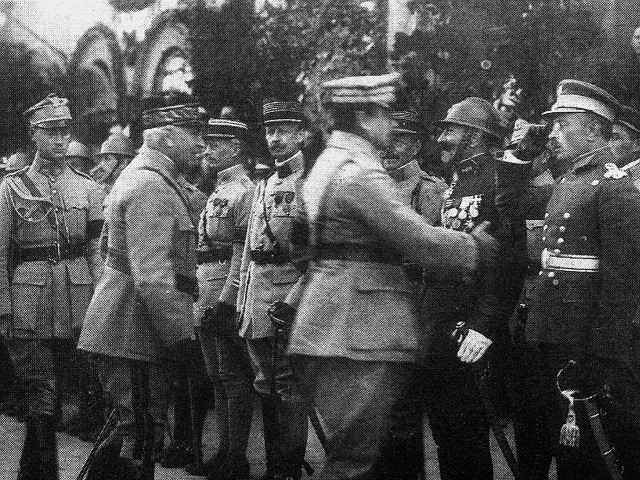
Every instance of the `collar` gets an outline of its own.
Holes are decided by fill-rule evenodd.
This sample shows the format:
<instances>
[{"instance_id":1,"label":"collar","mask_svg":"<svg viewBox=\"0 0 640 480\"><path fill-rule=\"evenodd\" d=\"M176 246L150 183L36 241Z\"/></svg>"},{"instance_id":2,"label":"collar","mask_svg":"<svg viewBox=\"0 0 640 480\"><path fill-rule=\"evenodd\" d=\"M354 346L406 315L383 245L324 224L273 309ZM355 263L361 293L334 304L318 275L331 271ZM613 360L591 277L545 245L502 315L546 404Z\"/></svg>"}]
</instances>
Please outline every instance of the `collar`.
<instances>
[{"instance_id":1,"label":"collar","mask_svg":"<svg viewBox=\"0 0 640 480\"><path fill-rule=\"evenodd\" d=\"M276 171L280 179L285 178L293 173L298 171L304 167L304 161L302 151L298 151L297 153L290 157L286 160L282 162L275 161Z\"/></svg>"},{"instance_id":2,"label":"collar","mask_svg":"<svg viewBox=\"0 0 640 480\"><path fill-rule=\"evenodd\" d=\"M30 172L37 172L47 177L56 177L60 176L63 172L69 168L65 160L59 163L54 163L41 157L38 152L36 155L30 167Z\"/></svg>"},{"instance_id":3,"label":"collar","mask_svg":"<svg viewBox=\"0 0 640 480\"><path fill-rule=\"evenodd\" d=\"M388 171L390 177L397 182L399 182L413 178L419 175L421 172L418 162L414 159L403 165L395 169Z\"/></svg>"},{"instance_id":4,"label":"collar","mask_svg":"<svg viewBox=\"0 0 640 480\"><path fill-rule=\"evenodd\" d=\"M573 165L571 168L571 173L576 174L590 167L602 166L606 163L609 162L613 153L609 146L604 146L578 156L573 161Z\"/></svg>"},{"instance_id":5,"label":"collar","mask_svg":"<svg viewBox=\"0 0 640 480\"><path fill-rule=\"evenodd\" d=\"M174 161L161 152L150 148L143 145L140 154L132 161L137 168L144 167L151 167L162 171L167 174L172 178L176 179L180 175Z\"/></svg>"},{"instance_id":6,"label":"collar","mask_svg":"<svg viewBox=\"0 0 640 480\"><path fill-rule=\"evenodd\" d=\"M218 173L217 178L217 185L229 183L235 180L238 180L243 177L245 173L245 169L242 164L238 164L223 170Z\"/></svg>"},{"instance_id":7,"label":"collar","mask_svg":"<svg viewBox=\"0 0 640 480\"><path fill-rule=\"evenodd\" d=\"M475 174L481 169L484 162L480 161L483 156L489 156L488 152L482 152L462 160L458 164L456 170L460 176L470 174Z\"/></svg>"},{"instance_id":8,"label":"collar","mask_svg":"<svg viewBox=\"0 0 640 480\"><path fill-rule=\"evenodd\" d=\"M351 133L338 130L334 130L331 135L327 143L327 147L331 146L336 148L345 149L351 153L358 156L364 155L375 161L381 169L382 167L380 153L368 140L358 135Z\"/></svg>"}]
</instances>

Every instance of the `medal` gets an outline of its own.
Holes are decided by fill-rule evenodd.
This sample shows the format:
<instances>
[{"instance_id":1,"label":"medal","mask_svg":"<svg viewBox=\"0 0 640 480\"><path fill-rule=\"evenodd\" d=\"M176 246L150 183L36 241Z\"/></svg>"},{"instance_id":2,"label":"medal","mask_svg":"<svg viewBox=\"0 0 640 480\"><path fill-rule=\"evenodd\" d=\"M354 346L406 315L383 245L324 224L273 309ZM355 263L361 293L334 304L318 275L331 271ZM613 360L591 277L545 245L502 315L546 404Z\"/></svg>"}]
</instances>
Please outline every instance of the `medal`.
<instances>
[{"instance_id":1,"label":"medal","mask_svg":"<svg viewBox=\"0 0 640 480\"><path fill-rule=\"evenodd\" d=\"M464 210L460 210L459 215L458 213L458 218L462 220L466 219L467 217L467 212Z\"/></svg>"},{"instance_id":2,"label":"medal","mask_svg":"<svg viewBox=\"0 0 640 480\"><path fill-rule=\"evenodd\" d=\"M452 208L448 211L447 215L452 218L457 216L458 214L458 210L456 208Z\"/></svg>"},{"instance_id":3,"label":"medal","mask_svg":"<svg viewBox=\"0 0 640 480\"><path fill-rule=\"evenodd\" d=\"M479 213L478 209L474 206L472 206L469 210L469 214L471 218L476 218L479 214Z\"/></svg>"},{"instance_id":4,"label":"medal","mask_svg":"<svg viewBox=\"0 0 640 480\"><path fill-rule=\"evenodd\" d=\"M455 219L451 224L452 228L455 229L459 229L461 225L461 221L459 219Z\"/></svg>"}]
</instances>

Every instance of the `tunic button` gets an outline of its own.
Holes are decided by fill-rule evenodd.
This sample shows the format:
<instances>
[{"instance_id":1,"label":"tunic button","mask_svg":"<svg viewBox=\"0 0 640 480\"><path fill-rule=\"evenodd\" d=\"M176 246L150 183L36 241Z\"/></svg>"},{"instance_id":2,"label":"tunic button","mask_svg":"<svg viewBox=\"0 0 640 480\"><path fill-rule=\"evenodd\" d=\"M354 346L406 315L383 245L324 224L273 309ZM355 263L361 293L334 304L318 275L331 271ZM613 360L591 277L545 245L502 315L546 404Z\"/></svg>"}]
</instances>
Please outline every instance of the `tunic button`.
<instances>
[{"instance_id":1,"label":"tunic button","mask_svg":"<svg viewBox=\"0 0 640 480\"><path fill-rule=\"evenodd\" d=\"M564 233L566 231L566 227L562 226L560 226L559 229L560 232Z\"/></svg>"},{"instance_id":2,"label":"tunic button","mask_svg":"<svg viewBox=\"0 0 640 480\"><path fill-rule=\"evenodd\" d=\"M564 239L562 238L558 238L557 243L560 244L564 243Z\"/></svg>"},{"instance_id":3,"label":"tunic button","mask_svg":"<svg viewBox=\"0 0 640 480\"><path fill-rule=\"evenodd\" d=\"M543 271L541 271L543 270L539 271L539 276L542 276L543 275Z\"/></svg>"},{"instance_id":4,"label":"tunic button","mask_svg":"<svg viewBox=\"0 0 640 480\"><path fill-rule=\"evenodd\" d=\"M543 231L546 231L548 229L548 225L545 224L543 227Z\"/></svg>"},{"instance_id":5,"label":"tunic button","mask_svg":"<svg viewBox=\"0 0 640 480\"><path fill-rule=\"evenodd\" d=\"M50 177L50 179L49 179L51 183L53 183L57 180L56 179L55 177Z\"/></svg>"},{"instance_id":6,"label":"tunic button","mask_svg":"<svg viewBox=\"0 0 640 480\"><path fill-rule=\"evenodd\" d=\"M542 239L542 241L546 241L546 236L543 236Z\"/></svg>"},{"instance_id":7,"label":"tunic button","mask_svg":"<svg viewBox=\"0 0 640 480\"><path fill-rule=\"evenodd\" d=\"M545 213L545 219L549 217L549 213L547 213L549 212Z\"/></svg>"},{"instance_id":8,"label":"tunic button","mask_svg":"<svg viewBox=\"0 0 640 480\"><path fill-rule=\"evenodd\" d=\"M555 249L554 252L555 254L559 254L561 251L560 249Z\"/></svg>"},{"instance_id":9,"label":"tunic button","mask_svg":"<svg viewBox=\"0 0 640 480\"><path fill-rule=\"evenodd\" d=\"M566 181L565 177L564 179L563 177L561 180L561 183L565 183Z\"/></svg>"},{"instance_id":10,"label":"tunic button","mask_svg":"<svg viewBox=\"0 0 640 480\"><path fill-rule=\"evenodd\" d=\"M569 212L567 212L562 216L566 219L570 218L570 216L571 216Z\"/></svg>"},{"instance_id":11,"label":"tunic button","mask_svg":"<svg viewBox=\"0 0 640 480\"><path fill-rule=\"evenodd\" d=\"M57 194L57 192L58 194L57 189L52 189L52 194Z\"/></svg>"},{"instance_id":12,"label":"tunic button","mask_svg":"<svg viewBox=\"0 0 640 480\"><path fill-rule=\"evenodd\" d=\"M548 273L548 277L551 278L553 278L555 275L556 274L552 271Z\"/></svg>"},{"instance_id":13,"label":"tunic button","mask_svg":"<svg viewBox=\"0 0 640 480\"><path fill-rule=\"evenodd\" d=\"M586 236L582 236L581 239L583 241L587 241L587 237Z\"/></svg>"},{"instance_id":14,"label":"tunic button","mask_svg":"<svg viewBox=\"0 0 640 480\"><path fill-rule=\"evenodd\" d=\"M558 279L554 279L552 283L557 286L559 284L559 280Z\"/></svg>"}]
</instances>

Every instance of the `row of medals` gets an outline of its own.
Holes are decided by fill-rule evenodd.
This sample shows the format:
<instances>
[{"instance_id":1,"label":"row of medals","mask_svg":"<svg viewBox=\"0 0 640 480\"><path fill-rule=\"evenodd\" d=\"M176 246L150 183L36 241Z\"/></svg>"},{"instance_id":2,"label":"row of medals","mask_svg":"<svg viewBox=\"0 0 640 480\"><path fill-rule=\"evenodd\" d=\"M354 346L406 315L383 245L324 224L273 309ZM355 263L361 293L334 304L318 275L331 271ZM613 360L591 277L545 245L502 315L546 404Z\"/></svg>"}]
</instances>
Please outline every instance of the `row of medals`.
<instances>
[{"instance_id":1,"label":"row of medals","mask_svg":"<svg viewBox=\"0 0 640 480\"><path fill-rule=\"evenodd\" d=\"M464 225L466 229L474 227L474 220L479 214L479 206L483 195L461 197L459 207L447 208L453 204L453 200L446 200L443 211L443 224L454 229L459 229Z\"/></svg>"}]
</instances>

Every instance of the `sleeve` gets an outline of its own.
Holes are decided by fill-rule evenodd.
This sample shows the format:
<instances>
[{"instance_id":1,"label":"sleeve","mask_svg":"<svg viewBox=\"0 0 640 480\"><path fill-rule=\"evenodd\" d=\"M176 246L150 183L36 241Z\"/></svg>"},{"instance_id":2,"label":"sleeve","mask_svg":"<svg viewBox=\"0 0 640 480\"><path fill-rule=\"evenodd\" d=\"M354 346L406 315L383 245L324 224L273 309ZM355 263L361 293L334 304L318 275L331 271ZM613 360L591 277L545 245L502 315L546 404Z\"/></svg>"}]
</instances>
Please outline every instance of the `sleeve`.
<instances>
[{"instance_id":1,"label":"sleeve","mask_svg":"<svg viewBox=\"0 0 640 480\"><path fill-rule=\"evenodd\" d=\"M10 198L10 189L6 179L0 183L0 316L12 314L12 304L10 282L10 270L12 267L13 261L11 257L13 253L12 241L13 221L13 207Z\"/></svg>"},{"instance_id":2,"label":"sleeve","mask_svg":"<svg viewBox=\"0 0 640 480\"><path fill-rule=\"evenodd\" d=\"M598 317L596 328L604 329L607 335L598 335L598 342L605 342L607 338L614 338L617 334L620 344L614 345L599 345L607 352L614 352L625 349L621 344L628 341L631 336L631 326L637 312L640 293L640 283L637 276L640 271L640 194L629 178L619 179L605 179L599 200L600 240L601 245L600 264L602 279L599 302Z\"/></svg>"},{"instance_id":3,"label":"sleeve","mask_svg":"<svg viewBox=\"0 0 640 480\"><path fill-rule=\"evenodd\" d=\"M90 182L88 200L89 198L89 204L87 232L87 240L86 257L95 285L102 274L104 263L101 254L101 235L104 223L104 217L103 208L105 200L105 195L102 189L94 182Z\"/></svg>"},{"instance_id":4,"label":"sleeve","mask_svg":"<svg viewBox=\"0 0 640 480\"><path fill-rule=\"evenodd\" d=\"M240 284L240 273L249 216L251 208L252 191L245 190L240 197L233 209L234 219L234 231L233 252L230 264L229 272L224 286L220 295L220 301L230 305L235 305ZM238 241L241 237L243 239Z\"/></svg>"},{"instance_id":5,"label":"sleeve","mask_svg":"<svg viewBox=\"0 0 640 480\"><path fill-rule=\"evenodd\" d=\"M239 312L242 312L245 300L248 278L248 274L250 259L250 246L251 220L258 201L261 190L265 186L265 182L263 179L256 187L254 191L251 206L248 217L247 229L239 272L239 287L236 307Z\"/></svg>"},{"instance_id":6,"label":"sleeve","mask_svg":"<svg viewBox=\"0 0 640 480\"><path fill-rule=\"evenodd\" d=\"M456 274L465 275L474 273L479 264L478 247L472 236L464 233L431 226L418 214L392 194L395 190L391 178L382 171L361 169L359 173L340 190L344 194L339 200L343 204L351 216L359 219L377 235L409 260L421 265L431 274Z\"/></svg>"},{"instance_id":7,"label":"sleeve","mask_svg":"<svg viewBox=\"0 0 640 480\"><path fill-rule=\"evenodd\" d=\"M148 182L144 187L138 189L127 207L125 215L127 247L134 283L144 305L148 310L155 329L166 346L188 337L190 333L187 328L188 305L187 294L180 292L176 289L175 273L172 261L172 246L176 238L177 220L171 198L176 195L173 191L169 192L163 184Z\"/></svg>"}]
</instances>

